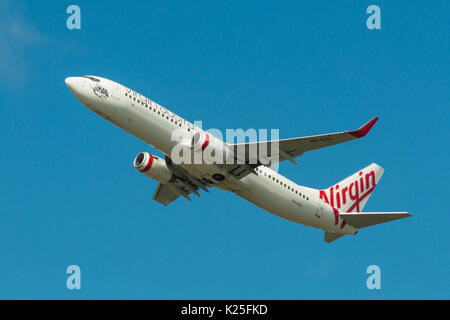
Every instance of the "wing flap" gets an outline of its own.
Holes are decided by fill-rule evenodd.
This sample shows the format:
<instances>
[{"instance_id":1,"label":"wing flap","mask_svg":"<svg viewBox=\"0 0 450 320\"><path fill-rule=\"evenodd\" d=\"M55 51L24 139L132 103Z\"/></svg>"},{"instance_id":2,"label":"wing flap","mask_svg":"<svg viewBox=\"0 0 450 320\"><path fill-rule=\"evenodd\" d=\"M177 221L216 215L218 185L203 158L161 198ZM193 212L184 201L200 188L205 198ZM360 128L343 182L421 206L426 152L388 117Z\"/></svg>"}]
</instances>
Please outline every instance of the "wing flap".
<instances>
[{"instance_id":1,"label":"wing flap","mask_svg":"<svg viewBox=\"0 0 450 320\"><path fill-rule=\"evenodd\" d=\"M177 199L177 198L181 196L180 192L173 186L170 184L165 184L159 183L157 188L152 199L166 206Z\"/></svg>"}]
</instances>

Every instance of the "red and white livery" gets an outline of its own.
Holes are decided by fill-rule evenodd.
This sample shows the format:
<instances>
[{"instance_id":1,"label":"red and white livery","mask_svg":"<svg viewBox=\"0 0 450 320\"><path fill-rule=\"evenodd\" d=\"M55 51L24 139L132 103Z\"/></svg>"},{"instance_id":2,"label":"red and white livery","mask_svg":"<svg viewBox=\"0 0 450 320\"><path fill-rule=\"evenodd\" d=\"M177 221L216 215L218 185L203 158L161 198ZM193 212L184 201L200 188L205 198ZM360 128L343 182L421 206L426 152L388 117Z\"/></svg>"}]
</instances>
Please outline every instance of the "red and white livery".
<instances>
[{"instance_id":1,"label":"red and white livery","mask_svg":"<svg viewBox=\"0 0 450 320\"><path fill-rule=\"evenodd\" d=\"M325 189L316 189L298 185L272 169L271 164L287 160L296 164L295 158L306 152L361 138L369 132L379 118L374 118L357 130L305 137L238 144L228 144L182 118L142 95L113 81L96 76L68 77L65 82L74 95L81 103L100 116L159 150L164 154L163 158L144 152L139 153L134 160L134 166L139 172L159 182L152 199L166 206L181 196L191 201L191 194L200 195L200 188L208 193L208 188L213 187L235 193L263 209L278 216L300 224L320 229L325 231L324 241L331 242L344 235L355 235L360 228L410 216L408 212L361 212L383 174L384 169L374 163L356 172L345 179ZM181 144L193 158L203 155L201 162L178 162L171 158L172 151ZM210 161L212 156L218 154L222 156L214 158L222 161ZM181 132L177 139L173 139L175 132Z\"/></svg>"}]
</instances>

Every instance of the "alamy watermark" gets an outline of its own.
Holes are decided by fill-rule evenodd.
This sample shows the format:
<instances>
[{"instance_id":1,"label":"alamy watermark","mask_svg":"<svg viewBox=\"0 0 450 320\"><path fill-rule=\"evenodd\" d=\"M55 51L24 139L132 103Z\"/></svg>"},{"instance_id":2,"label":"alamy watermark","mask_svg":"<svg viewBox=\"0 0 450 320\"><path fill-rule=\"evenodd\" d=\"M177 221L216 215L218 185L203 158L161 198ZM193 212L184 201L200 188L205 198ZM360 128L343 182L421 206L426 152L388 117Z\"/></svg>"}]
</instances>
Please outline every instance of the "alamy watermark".
<instances>
[{"instance_id":1,"label":"alamy watermark","mask_svg":"<svg viewBox=\"0 0 450 320\"><path fill-rule=\"evenodd\" d=\"M69 265L66 270L66 274L70 274L66 281L66 285L67 289L72 290L76 289L77 290L81 290L81 270L79 266L75 265Z\"/></svg>"},{"instance_id":2,"label":"alamy watermark","mask_svg":"<svg viewBox=\"0 0 450 320\"><path fill-rule=\"evenodd\" d=\"M279 140L279 129L258 129L250 128L246 130L240 128L236 129L226 129L224 135L221 130L213 128L203 131L201 121L195 121L193 128L192 133L184 128L180 128L172 132L171 140L174 144L170 156L174 164L239 164L277 166L280 157Z\"/></svg>"},{"instance_id":3,"label":"alamy watermark","mask_svg":"<svg viewBox=\"0 0 450 320\"><path fill-rule=\"evenodd\" d=\"M366 25L369 30L377 29L381 29L381 10L379 6L375 5L371 5L367 7L366 12L366 13L371 15L366 19Z\"/></svg>"},{"instance_id":4,"label":"alamy watermark","mask_svg":"<svg viewBox=\"0 0 450 320\"><path fill-rule=\"evenodd\" d=\"M371 275L367 278L366 284L368 289L371 290L375 289L380 290L381 288L381 270L379 266L377 265L371 265L367 267L366 272L366 273Z\"/></svg>"},{"instance_id":5,"label":"alamy watermark","mask_svg":"<svg viewBox=\"0 0 450 320\"><path fill-rule=\"evenodd\" d=\"M67 19L66 21L66 25L69 30L75 30L73 29L80 30L81 28L81 10L79 6L77 5L71 5L67 7L66 13L70 15Z\"/></svg>"}]
</instances>

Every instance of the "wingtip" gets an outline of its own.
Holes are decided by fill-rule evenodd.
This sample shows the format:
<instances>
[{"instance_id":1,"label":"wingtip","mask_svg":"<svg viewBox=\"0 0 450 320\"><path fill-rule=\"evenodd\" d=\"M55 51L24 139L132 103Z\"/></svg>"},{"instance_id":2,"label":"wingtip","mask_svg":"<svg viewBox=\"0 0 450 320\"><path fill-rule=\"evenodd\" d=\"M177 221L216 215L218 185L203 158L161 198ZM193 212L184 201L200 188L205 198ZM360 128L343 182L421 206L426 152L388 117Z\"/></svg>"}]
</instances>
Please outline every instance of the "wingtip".
<instances>
[{"instance_id":1,"label":"wingtip","mask_svg":"<svg viewBox=\"0 0 450 320\"><path fill-rule=\"evenodd\" d=\"M356 130L352 131L349 131L348 133L356 138L361 138L368 134L368 133L379 119L378 117L375 117L372 119L360 128Z\"/></svg>"}]
</instances>

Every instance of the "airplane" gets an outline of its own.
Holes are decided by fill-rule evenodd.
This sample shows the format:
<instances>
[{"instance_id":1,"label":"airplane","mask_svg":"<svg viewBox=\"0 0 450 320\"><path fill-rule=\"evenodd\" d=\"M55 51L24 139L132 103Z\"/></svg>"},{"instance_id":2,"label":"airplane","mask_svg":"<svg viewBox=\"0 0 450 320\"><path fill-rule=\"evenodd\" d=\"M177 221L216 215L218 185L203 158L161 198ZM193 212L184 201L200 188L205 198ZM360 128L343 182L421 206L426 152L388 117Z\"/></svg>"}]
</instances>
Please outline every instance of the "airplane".
<instances>
[{"instance_id":1,"label":"airplane","mask_svg":"<svg viewBox=\"0 0 450 320\"><path fill-rule=\"evenodd\" d=\"M383 168L373 163L326 189L317 189L299 185L283 176L273 169L273 164L285 161L296 163L295 158L306 152L361 138L367 135L379 118L374 118L358 129L334 133L296 138L232 144L227 143L177 115L135 91L109 79L90 75L81 77L67 77L65 83L77 99L85 106L98 115L164 153L164 158L143 151L134 158L133 165L138 171L159 182L152 199L166 206L182 196L192 202L191 193L200 196L200 189L209 192L208 188L213 187L234 193L270 213L299 224L319 229L324 231L324 241L329 243L345 235L356 235L361 228L411 216L409 212L361 212L384 172ZM181 146L180 156L192 161L174 161L174 149ZM200 161L194 161L200 157Z\"/></svg>"}]
</instances>

